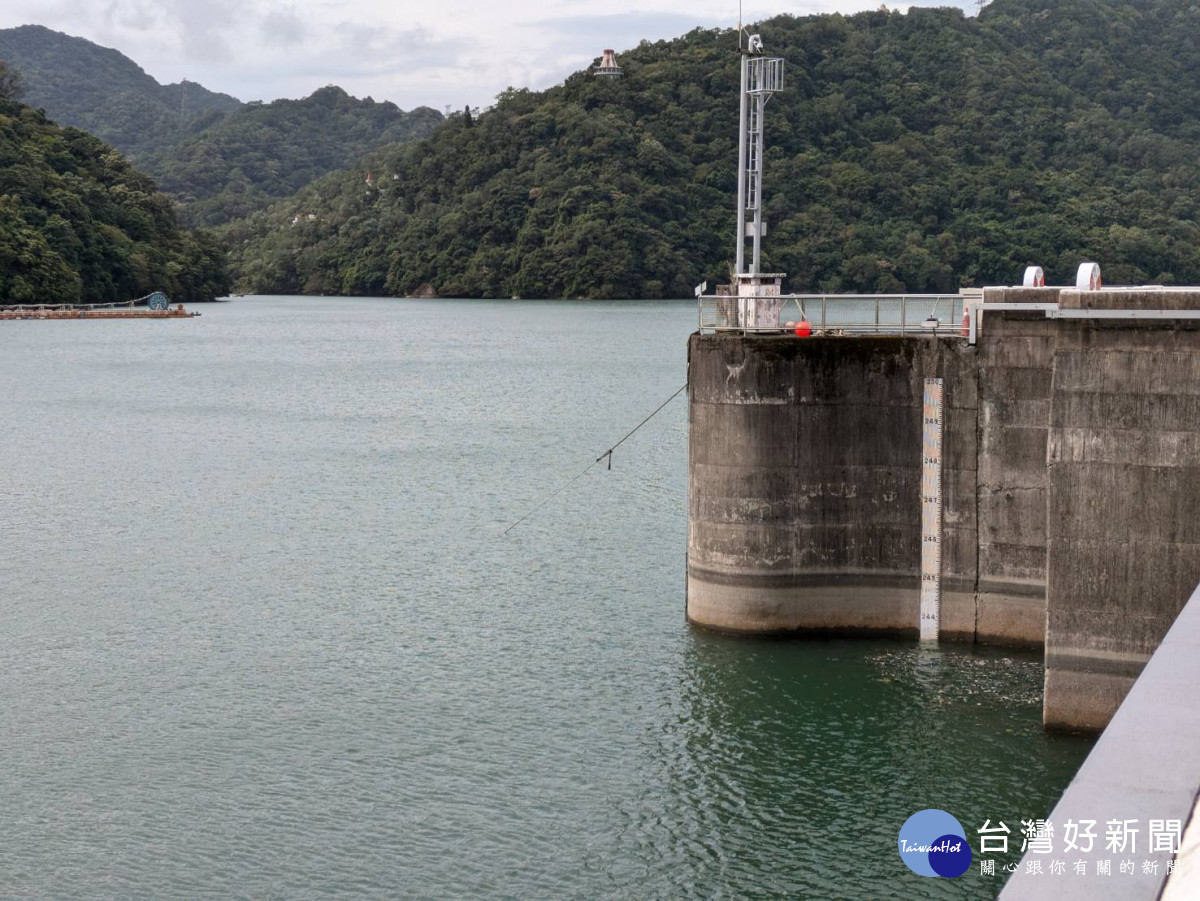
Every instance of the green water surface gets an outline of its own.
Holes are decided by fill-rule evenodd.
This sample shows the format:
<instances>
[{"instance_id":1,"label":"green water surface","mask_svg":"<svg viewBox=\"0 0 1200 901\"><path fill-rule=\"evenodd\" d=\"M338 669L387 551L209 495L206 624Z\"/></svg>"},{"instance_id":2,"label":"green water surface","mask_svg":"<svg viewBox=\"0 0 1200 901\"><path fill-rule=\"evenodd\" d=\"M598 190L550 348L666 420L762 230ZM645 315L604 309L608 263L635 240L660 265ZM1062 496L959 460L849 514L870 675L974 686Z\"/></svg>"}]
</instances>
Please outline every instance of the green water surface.
<instances>
[{"instance_id":1,"label":"green water surface","mask_svg":"<svg viewBox=\"0 0 1200 901\"><path fill-rule=\"evenodd\" d=\"M896 852L899 827L916 810L934 806L955 814L971 836L984 822L1045 816L1088 750L1088 740L1044 735L1040 727L1041 655L950 646L930 652L901 641L761 641L712 635L687 627L683 616L687 418L681 397L617 451L611 472L597 466L506 537L501 531L581 469L684 383L691 303L588 303L251 298L204 308L196 321L0 323L3 436L0 440L0 812L0 896L15 897L979 898L995 895L1004 874L932 880L908 872Z\"/></svg>"}]
</instances>

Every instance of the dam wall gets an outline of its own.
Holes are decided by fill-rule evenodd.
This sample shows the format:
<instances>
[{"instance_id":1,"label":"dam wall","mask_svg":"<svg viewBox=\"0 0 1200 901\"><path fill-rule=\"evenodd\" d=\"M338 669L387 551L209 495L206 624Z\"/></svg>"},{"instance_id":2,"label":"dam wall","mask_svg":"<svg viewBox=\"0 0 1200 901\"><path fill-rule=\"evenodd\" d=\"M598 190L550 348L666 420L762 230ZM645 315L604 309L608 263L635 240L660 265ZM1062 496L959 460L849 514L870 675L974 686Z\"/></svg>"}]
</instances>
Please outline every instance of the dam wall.
<instances>
[{"instance_id":1,"label":"dam wall","mask_svg":"<svg viewBox=\"0 0 1200 901\"><path fill-rule=\"evenodd\" d=\"M973 360L979 384L980 405L977 450L977 501L979 513L976 640L984 642L1042 645L1045 631L1048 479L1046 453L1050 423L1051 387L1055 340L1053 325L1041 312L1009 313L988 320L988 340L979 343Z\"/></svg>"},{"instance_id":2,"label":"dam wall","mask_svg":"<svg viewBox=\"0 0 1200 901\"><path fill-rule=\"evenodd\" d=\"M1047 465L1049 521L1045 722L1051 726L1103 728L1173 622L1200 577L1200 320L1175 323L1067 320L1057 324ZM1129 308L1173 299L1112 292L1091 301ZM1064 292L1063 308L1079 309L1079 292Z\"/></svg>"},{"instance_id":3,"label":"dam wall","mask_svg":"<svg viewBox=\"0 0 1200 901\"><path fill-rule=\"evenodd\" d=\"M851 339L696 334L689 344L690 422L690 497L688 615L693 622L716 629L747 632L811 631L916 633L921 535L919 509L921 416L924 377L945 378L946 458L944 472L943 634L969 640L975 638L977 429L978 397L975 352L960 340L888 337Z\"/></svg>"},{"instance_id":4,"label":"dam wall","mask_svg":"<svg viewBox=\"0 0 1200 901\"><path fill-rule=\"evenodd\" d=\"M1200 308L1197 292L1083 292L1054 289L1010 290L984 299L1005 306L989 312L976 345L947 336L797 337L727 331L693 335L689 341L690 429L687 616L694 624L730 632L917 634L921 557L921 409L925 377L944 379L941 636L945 639L1046 647L1045 723L1053 728L1103 728L1200 578L1200 319L1165 319L1163 310ZM1144 321L1092 318L1092 310L1158 310Z\"/></svg>"}]
</instances>

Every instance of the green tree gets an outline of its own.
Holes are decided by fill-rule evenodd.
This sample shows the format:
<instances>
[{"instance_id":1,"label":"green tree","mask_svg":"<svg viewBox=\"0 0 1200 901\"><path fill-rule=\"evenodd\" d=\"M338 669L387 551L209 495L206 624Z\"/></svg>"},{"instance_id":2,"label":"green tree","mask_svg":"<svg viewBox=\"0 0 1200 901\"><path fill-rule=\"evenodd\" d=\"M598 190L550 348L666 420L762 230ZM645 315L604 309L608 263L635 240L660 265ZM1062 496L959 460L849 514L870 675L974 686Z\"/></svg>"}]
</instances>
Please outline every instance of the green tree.
<instances>
[{"instance_id":1,"label":"green tree","mask_svg":"<svg viewBox=\"0 0 1200 901\"><path fill-rule=\"evenodd\" d=\"M16 101L20 99L24 91L24 81L18 69L0 58L0 100Z\"/></svg>"},{"instance_id":2,"label":"green tree","mask_svg":"<svg viewBox=\"0 0 1200 901\"><path fill-rule=\"evenodd\" d=\"M169 199L159 193L149 178L132 168L122 155L90 135L51 123L41 111L0 99L0 302L38 303L110 302L130 300L160 289L180 301L208 300L230 289L224 246L212 235L179 228Z\"/></svg>"},{"instance_id":3,"label":"green tree","mask_svg":"<svg viewBox=\"0 0 1200 901\"><path fill-rule=\"evenodd\" d=\"M1117 281L1200 282L1200 169L1200 67L1193 47L1200 11L1192 0L996 0L978 17L950 7L776 18L752 26L786 62L786 86L767 106L765 171L766 267L789 273L789 289L801 291L952 291L962 285L1012 283L1030 262L1044 266L1050 280L1068 284L1079 261L1095 257ZM544 92L509 89L479 116L454 115L427 140L379 149L348 170L323 177L291 198L225 227L234 275L245 291L275 291L320 285L351 293L407 293L429 284L444 296L689 296L692 284L721 278L733 252L738 66L736 33L698 29L672 41L646 42L621 55L624 78L600 79L583 70ZM387 174L372 192L362 190L366 170ZM291 226L300 209L316 219Z\"/></svg>"},{"instance_id":4,"label":"green tree","mask_svg":"<svg viewBox=\"0 0 1200 901\"><path fill-rule=\"evenodd\" d=\"M195 83L161 85L123 54L37 25L0 30L0 57L20 66L28 84L25 99L60 123L76 126L107 140L153 178L178 203L181 220L190 225L213 225L250 214L279 198L290 196L318 177L353 164L368 152L385 145L427 137L442 120L441 114L424 106L406 113L391 103L355 99L335 86L324 87L305 99L243 104L229 95L214 93Z\"/></svg>"}]
</instances>

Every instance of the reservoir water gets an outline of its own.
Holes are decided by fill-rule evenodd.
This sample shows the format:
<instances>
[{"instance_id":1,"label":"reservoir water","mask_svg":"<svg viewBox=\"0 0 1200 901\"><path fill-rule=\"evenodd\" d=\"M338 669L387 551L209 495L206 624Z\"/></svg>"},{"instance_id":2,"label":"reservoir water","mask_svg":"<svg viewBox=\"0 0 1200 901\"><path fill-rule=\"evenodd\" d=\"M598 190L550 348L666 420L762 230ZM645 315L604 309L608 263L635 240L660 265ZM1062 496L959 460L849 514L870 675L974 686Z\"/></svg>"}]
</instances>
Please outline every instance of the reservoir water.
<instances>
[{"instance_id":1,"label":"reservoir water","mask_svg":"<svg viewBox=\"0 0 1200 901\"><path fill-rule=\"evenodd\" d=\"M1087 739L1045 735L1040 728L1041 654L888 641L764 641L705 634L684 623L687 421L682 395L616 451L611 472L598 465L508 535L501 531L580 470L683 384L693 304L252 298L201 308L202 319L161 322L11 322L0 327L0 410L0 895L7 897L371 897L678 898L682 897L991 898L1020 852L1020 819L1045 817L1091 745ZM896 852L898 830L910 813L933 806L956 815L972 839L978 862L959 880L927 879L907 871ZM996 876L980 876L976 832L988 818L1011 828L1010 855L996 855Z\"/></svg>"}]
</instances>

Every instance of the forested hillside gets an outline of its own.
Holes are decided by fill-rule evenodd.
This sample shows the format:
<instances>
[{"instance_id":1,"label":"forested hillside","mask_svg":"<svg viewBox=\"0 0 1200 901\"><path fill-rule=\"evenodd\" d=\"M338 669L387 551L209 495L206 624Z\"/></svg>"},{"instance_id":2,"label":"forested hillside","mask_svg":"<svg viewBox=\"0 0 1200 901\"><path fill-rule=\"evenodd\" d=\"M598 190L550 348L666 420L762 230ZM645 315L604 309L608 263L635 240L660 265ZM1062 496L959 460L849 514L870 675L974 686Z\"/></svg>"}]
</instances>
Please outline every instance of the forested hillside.
<instances>
[{"instance_id":1,"label":"forested hillside","mask_svg":"<svg viewBox=\"0 0 1200 901\"><path fill-rule=\"evenodd\" d=\"M768 52L787 59L787 88L767 106L766 269L787 272L792 290L843 291L952 290L962 285L1011 282L1032 261L1058 281L1068 280L1080 259L1099 259L1108 281L1200 282L1200 166L1200 8L1190 0L996 0L976 19L952 8L772 19L758 24ZM227 227L238 284L246 291L404 294L430 283L441 296L687 297L693 284L725 274L733 249L738 62L733 32L698 30L673 41L643 44L619 57L627 76L611 81L580 72L546 92L508 91L482 116L454 115L430 140L377 152L352 170L325 177L289 199Z\"/></svg>"},{"instance_id":2,"label":"forested hillside","mask_svg":"<svg viewBox=\"0 0 1200 901\"><path fill-rule=\"evenodd\" d=\"M159 146L176 141L194 119L210 112L228 113L242 105L236 98L210 91L195 82L186 85L186 110L183 103L183 84L162 85L120 52L37 25L28 25L0 31L0 57L21 71L25 84L24 101L34 107L44 108L54 121L86 130L138 161ZM147 46L147 56L155 52L153 46Z\"/></svg>"},{"instance_id":3,"label":"forested hillside","mask_svg":"<svg viewBox=\"0 0 1200 901\"><path fill-rule=\"evenodd\" d=\"M38 26L0 30L0 59L14 64L25 80L24 102L45 110L53 120L91 132L116 146L177 202L182 221L195 226L220 223L264 207L273 199L289 196L319 176L356 163L368 150L428 136L444 117L426 106L405 113L392 103L353 98L337 87L325 87L305 99L244 103L226 95L214 93L195 83L162 85L120 52Z\"/></svg>"},{"instance_id":4,"label":"forested hillside","mask_svg":"<svg viewBox=\"0 0 1200 901\"><path fill-rule=\"evenodd\" d=\"M185 221L197 225L218 224L262 208L274 199L291 195L320 176L356 163L368 152L384 145L428 137L444 118L441 114L425 106L406 113L391 103L357 99L331 85L302 100L279 100L269 104L249 104L198 129L193 135L146 155L144 168L159 180L160 187L179 202Z\"/></svg>"},{"instance_id":5,"label":"forested hillside","mask_svg":"<svg viewBox=\"0 0 1200 901\"><path fill-rule=\"evenodd\" d=\"M118 302L136 298L163 289L173 301L205 301L229 291L222 246L209 234L185 231L177 225L169 198L158 192L150 179L134 170L119 152L84 132L52 123L40 111L0 97L0 303Z\"/></svg>"}]
</instances>

